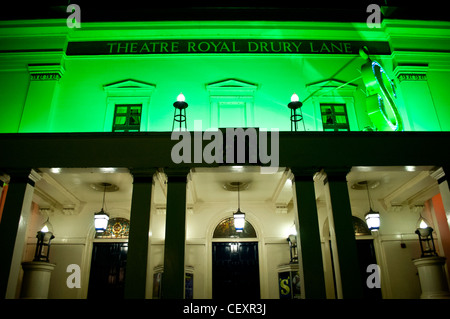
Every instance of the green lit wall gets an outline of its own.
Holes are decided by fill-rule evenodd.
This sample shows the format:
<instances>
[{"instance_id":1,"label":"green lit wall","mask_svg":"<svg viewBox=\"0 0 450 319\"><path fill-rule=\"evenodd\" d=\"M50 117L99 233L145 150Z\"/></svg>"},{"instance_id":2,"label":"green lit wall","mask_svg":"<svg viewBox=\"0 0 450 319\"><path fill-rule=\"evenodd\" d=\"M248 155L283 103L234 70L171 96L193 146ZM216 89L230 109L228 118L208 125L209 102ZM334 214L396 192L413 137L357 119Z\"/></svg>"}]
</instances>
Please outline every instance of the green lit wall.
<instances>
[{"instance_id":1,"label":"green lit wall","mask_svg":"<svg viewBox=\"0 0 450 319\"><path fill-rule=\"evenodd\" d=\"M150 131L168 131L172 129L173 103L180 92L184 94L188 103L188 128L192 129L194 120L201 120L205 128L209 127L211 101L206 85L228 79L234 79L254 84L258 87L254 95L254 122L257 127L286 129L290 130L289 113L287 105L290 101L291 95L295 92L304 98L308 95L305 88L307 81L316 82L325 78L317 69L321 67L330 69L334 65L344 64L349 58L337 58L308 61L301 57L217 56L173 56L165 58L146 58L132 59L128 58L108 60L97 59L81 60L74 59L66 62L66 72L60 83L61 89L58 98L58 105L64 105L64 108L57 108L54 115L53 131L102 131L105 113L105 98L104 85L128 79L154 84L156 88L151 98L149 115ZM303 106L303 111L308 130L314 130L315 120L320 120L320 116L315 115L311 101ZM364 95L360 92L356 92L355 97L360 105L364 105ZM359 110L362 123L367 120L363 110ZM359 76L355 67L348 76ZM68 123L64 119L68 117L72 120ZM307 78L304 74L311 74Z\"/></svg>"},{"instance_id":2,"label":"green lit wall","mask_svg":"<svg viewBox=\"0 0 450 319\"><path fill-rule=\"evenodd\" d=\"M380 62L396 86L397 97L396 102L406 130L429 131L450 131L450 93L445 82L450 77L448 24L429 22L428 29L415 34L418 28L414 23L384 22L381 29L370 29L363 24L312 23L232 22L123 23L85 24L79 29L68 29L63 21L35 21L12 24L3 21L1 30L0 91L0 133L27 132L102 132L112 130L108 125L107 96L104 86L126 80L133 80L154 86L145 120L149 131L168 131L172 129L173 103L180 92L184 94L189 105L187 111L188 129L194 129L194 120L202 120L202 130L213 126L212 102L207 88L209 84L232 79L255 85L252 103L252 117L241 121L228 112L227 124L236 120L236 126L252 126L285 131L290 130L288 102L294 92L303 100L311 94L315 83L322 83L324 87L304 103L302 110L306 131L322 130L320 111L318 105L323 97L328 101L352 101L347 106L351 131L359 131L373 125L366 111L366 88L360 76L361 67L366 61L357 54L227 54L123 55L70 56L65 54L68 41L99 41L123 39L208 39L212 38L239 39L243 38L300 39L324 39L372 41L389 41L393 54L370 57ZM60 64L61 79L52 81L30 81L30 65L49 64ZM418 74L416 69L404 69L405 65L417 66L425 76L415 80L400 80L400 74ZM353 82L327 94L329 79L339 83ZM427 52L422 52L423 42L428 44ZM242 100L237 96L234 102L238 103ZM433 42L426 41L433 36Z\"/></svg>"}]
</instances>

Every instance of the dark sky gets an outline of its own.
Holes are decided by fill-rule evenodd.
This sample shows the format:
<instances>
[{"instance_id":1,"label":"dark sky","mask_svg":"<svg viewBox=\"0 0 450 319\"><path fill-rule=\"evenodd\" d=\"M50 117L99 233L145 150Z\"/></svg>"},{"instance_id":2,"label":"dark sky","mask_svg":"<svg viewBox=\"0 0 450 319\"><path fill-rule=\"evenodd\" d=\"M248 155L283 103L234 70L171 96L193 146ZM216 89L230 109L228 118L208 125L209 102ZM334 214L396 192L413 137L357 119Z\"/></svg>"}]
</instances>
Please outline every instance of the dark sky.
<instances>
[{"instance_id":1,"label":"dark sky","mask_svg":"<svg viewBox=\"0 0 450 319\"><path fill-rule=\"evenodd\" d=\"M349 22L365 22L371 12L367 13L368 4L378 4L382 9L383 17L392 19L437 20L450 21L450 13L446 6L444 1L405 1L375 0L336 1L324 0L305 1L297 0L274 0L270 1L258 0L225 1L205 0L200 1L196 0L146 0L107 1L79 0L72 1L64 0L49 0L45 1L12 1L8 4L2 3L0 10L0 20L31 19L68 18L69 13L65 12L69 3L79 4L81 11L81 21L87 22L102 21L154 21L187 20L262 20L285 21L326 21Z\"/></svg>"}]
</instances>

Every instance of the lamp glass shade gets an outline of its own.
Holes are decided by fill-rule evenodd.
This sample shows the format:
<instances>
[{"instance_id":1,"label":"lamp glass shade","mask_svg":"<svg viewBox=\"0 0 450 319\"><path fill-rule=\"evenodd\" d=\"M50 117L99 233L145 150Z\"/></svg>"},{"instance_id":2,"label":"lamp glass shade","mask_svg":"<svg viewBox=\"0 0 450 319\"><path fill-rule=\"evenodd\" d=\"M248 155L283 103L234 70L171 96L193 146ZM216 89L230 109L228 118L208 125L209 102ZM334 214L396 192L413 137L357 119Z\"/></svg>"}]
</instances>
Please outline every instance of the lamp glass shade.
<instances>
[{"instance_id":1,"label":"lamp glass shade","mask_svg":"<svg viewBox=\"0 0 450 319\"><path fill-rule=\"evenodd\" d=\"M420 221L419 228L424 229L428 227L428 225L423 219Z\"/></svg>"},{"instance_id":2,"label":"lamp glass shade","mask_svg":"<svg viewBox=\"0 0 450 319\"><path fill-rule=\"evenodd\" d=\"M181 92L177 97L177 102L185 102L185 97Z\"/></svg>"},{"instance_id":3,"label":"lamp glass shade","mask_svg":"<svg viewBox=\"0 0 450 319\"><path fill-rule=\"evenodd\" d=\"M244 228L245 224L245 214L239 210L233 215L234 219L234 225L237 232L242 232Z\"/></svg>"},{"instance_id":4,"label":"lamp glass shade","mask_svg":"<svg viewBox=\"0 0 450 319\"><path fill-rule=\"evenodd\" d=\"M291 102L299 102L299 98L297 94L295 92L291 97Z\"/></svg>"},{"instance_id":5,"label":"lamp glass shade","mask_svg":"<svg viewBox=\"0 0 450 319\"><path fill-rule=\"evenodd\" d=\"M289 235L288 239L292 244L296 244L297 239L296 236L297 235L292 234L290 235Z\"/></svg>"},{"instance_id":6,"label":"lamp glass shade","mask_svg":"<svg viewBox=\"0 0 450 319\"><path fill-rule=\"evenodd\" d=\"M97 232L104 232L106 229L108 225L109 217L109 215L103 211L103 208L102 210L94 215L94 222L95 228Z\"/></svg>"},{"instance_id":7,"label":"lamp glass shade","mask_svg":"<svg viewBox=\"0 0 450 319\"><path fill-rule=\"evenodd\" d=\"M425 237L426 237L430 236L433 230L432 228L427 226L428 227L421 227L416 230L419 232L420 236Z\"/></svg>"},{"instance_id":8,"label":"lamp glass shade","mask_svg":"<svg viewBox=\"0 0 450 319\"><path fill-rule=\"evenodd\" d=\"M378 231L380 227L380 214L371 210L370 212L365 215L365 219L369 229L372 231Z\"/></svg>"},{"instance_id":9,"label":"lamp glass shade","mask_svg":"<svg viewBox=\"0 0 450 319\"><path fill-rule=\"evenodd\" d=\"M49 232L53 233L53 227L51 223L50 224L49 219L47 219L45 223L41 226L40 232L45 233Z\"/></svg>"},{"instance_id":10,"label":"lamp glass shade","mask_svg":"<svg viewBox=\"0 0 450 319\"><path fill-rule=\"evenodd\" d=\"M40 238L44 244L48 244L53 237L53 227L47 218L47 221L43 224L41 228L38 232L38 238Z\"/></svg>"}]
</instances>

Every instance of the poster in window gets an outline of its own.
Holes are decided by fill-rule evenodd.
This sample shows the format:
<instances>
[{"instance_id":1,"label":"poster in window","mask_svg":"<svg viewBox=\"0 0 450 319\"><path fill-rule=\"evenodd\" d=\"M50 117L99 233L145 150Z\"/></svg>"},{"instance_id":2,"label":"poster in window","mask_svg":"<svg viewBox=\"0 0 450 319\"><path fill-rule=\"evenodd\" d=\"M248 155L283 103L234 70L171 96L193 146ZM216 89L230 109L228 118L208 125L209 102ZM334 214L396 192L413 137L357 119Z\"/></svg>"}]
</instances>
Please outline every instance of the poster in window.
<instances>
[{"instance_id":1,"label":"poster in window","mask_svg":"<svg viewBox=\"0 0 450 319\"><path fill-rule=\"evenodd\" d=\"M300 277L298 271L287 271L285 272L281 272L278 274L279 286L279 293L280 299L300 299Z\"/></svg>"}]
</instances>

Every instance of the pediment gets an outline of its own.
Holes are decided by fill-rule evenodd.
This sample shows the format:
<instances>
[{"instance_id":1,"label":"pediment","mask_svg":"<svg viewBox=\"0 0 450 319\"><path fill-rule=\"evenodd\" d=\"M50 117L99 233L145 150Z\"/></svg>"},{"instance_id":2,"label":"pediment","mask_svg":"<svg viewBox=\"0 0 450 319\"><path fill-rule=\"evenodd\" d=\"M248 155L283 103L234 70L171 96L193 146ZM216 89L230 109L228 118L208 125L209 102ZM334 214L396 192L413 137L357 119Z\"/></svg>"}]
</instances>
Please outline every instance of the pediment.
<instances>
[{"instance_id":1,"label":"pediment","mask_svg":"<svg viewBox=\"0 0 450 319\"><path fill-rule=\"evenodd\" d=\"M139 81L129 79L121 81L112 83L104 86L104 90L107 92L108 96L123 96L144 95L148 96L152 94L152 93L156 87L156 85Z\"/></svg>"},{"instance_id":2,"label":"pediment","mask_svg":"<svg viewBox=\"0 0 450 319\"><path fill-rule=\"evenodd\" d=\"M218 96L238 96L243 97L252 98L257 88L257 85L250 83L234 79L229 79L221 81L212 83L205 86L211 97Z\"/></svg>"},{"instance_id":3,"label":"pediment","mask_svg":"<svg viewBox=\"0 0 450 319\"><path fill-rule=\"evenodd\" d=\"M222 81L211 83L207 85L207 89L230 88L239 88L256 89L257 85L242 81L234 79L228 79Z\"/></svg>"},{"instance_id":4,"label":"pediment","mask_svg":"<svg viewBox=\"0 0 450 319\"><path fill-rule=\"evenodd\" d=\"M137 88L141 88L143 89L154 88L155 86L156 85L129 79L109 84L104 86L105 91L106 90L111 89L118 89Z\"/></svg>"}]
</instances>

